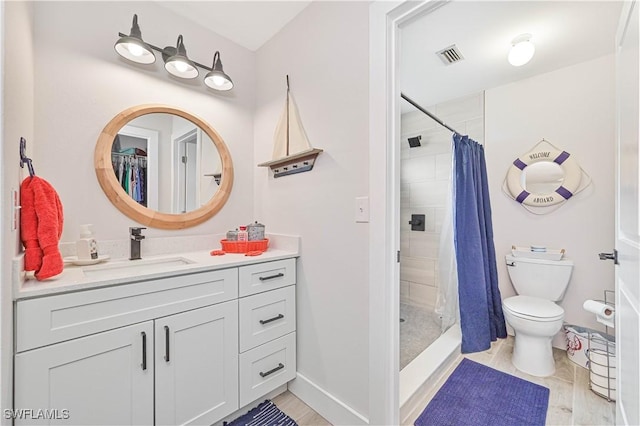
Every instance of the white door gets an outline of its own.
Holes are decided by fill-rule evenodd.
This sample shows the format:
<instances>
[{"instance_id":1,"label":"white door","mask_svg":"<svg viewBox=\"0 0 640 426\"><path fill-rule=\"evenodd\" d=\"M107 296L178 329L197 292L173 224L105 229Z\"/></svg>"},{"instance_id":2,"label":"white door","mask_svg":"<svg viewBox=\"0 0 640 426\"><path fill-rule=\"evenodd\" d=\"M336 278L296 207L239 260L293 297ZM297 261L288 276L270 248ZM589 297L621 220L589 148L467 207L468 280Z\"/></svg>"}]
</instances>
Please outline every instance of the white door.
<instances>
[{"instance_id":1,"label":"white door","mask_svg":"<svg viewBox=\"0 0 640 426\"><path fill-rule=\"evenodd\" d=\"M153 425L153 373L153 322L142 323L17 354L15 358L15 409L36 410L41 409L49 411L38 412L34 411L27 417L17 420L15 424L131 425ZM58 420L48 420L48 415Z\"/></svg>"},{"instance_id":2,"label":"white door","mask_svg":"<svg viewBox=\"0 0 640 426\"><path fill-rule=\"evenodd\" d=\"M195 128L184 134L174 138L175 153L174 164L174 200L176 213L183 213L195 210L200 207L199 202L200 180L199 182L200 167L198 154L201 135L201 131Z\"/></svg>"},{"instance_id":3,"label":"white door","mask_svg":"<svg viewBox=\"0 0 640 426\"><path fill-rule=\"evenodd\" d=\"M163 425L201 424L210 425L238 409L238 301L223 303L155 320L156 392L156 424Z\"/></svg>"},{"instance_id":4,"label":"white door","mask_svg":"<svg viewBox=\"0 0 640 426\"><path fill-rule=\"evenodd\" d=\"M640 292L639 261L640 243L639 220L639 126L639 95L640 85L639 24L640 18L639 11L640 5L634 1L624 5L617 36L618 49L617 56L618 120L616 204L616 248L618 252L619 264L616 270L616 308L617 380L617 404L616 423L624 425L640 425Z\"/></svg>"}]
</instances>

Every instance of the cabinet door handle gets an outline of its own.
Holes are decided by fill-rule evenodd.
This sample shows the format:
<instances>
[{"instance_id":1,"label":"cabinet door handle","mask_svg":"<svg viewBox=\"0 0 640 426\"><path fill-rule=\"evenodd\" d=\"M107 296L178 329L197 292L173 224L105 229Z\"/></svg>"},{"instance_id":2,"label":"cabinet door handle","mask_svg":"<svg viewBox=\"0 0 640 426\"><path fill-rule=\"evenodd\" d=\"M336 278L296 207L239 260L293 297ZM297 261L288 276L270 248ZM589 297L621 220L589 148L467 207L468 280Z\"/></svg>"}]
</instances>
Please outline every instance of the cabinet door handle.
<instances>
[{"instance_id":1,"label":"cabinet door handle","mask_svg":"<svg viewBox=\"0 0 640 426\"><path fill-rule=\"evenodd\" d=\"M279 363L278 366L266 372L261 372L259 373L262 378L263 376L263 378L275 372L284 368L284 365L281 363Z\"/></svg>"},{"instance_id":2,"label":"cabinet door handle","mask_svg":"<svg viewBox=\"0 0 640 426\"><path fill-rule=\"evenodd\" d=\"M170 362L170 330L168 326L164 326L165 334L165 354L164 358L166 362Z\"/></svg>"},{"instance_id":3,"label":"cabinet door handle","mask_svg":"<svg viewBox=\"0 0 640 426\"><path fill-rule=\"evenodd\" d=\"M278 278L283 277L284 275L284 273L279 273L277 274L265 277L259 277L259 280L262 281Z\"/></svg>"},{"instance_id":4,"label":"cabinet door handle","mask_svg":"<svg viewBox=\"0 0 640 426\"><path fill-rule=\"evenodd\" d=\"M141 366L143 371L147 369L147 365L146 358L147 360L146 347L146 332L141 332L142 340L142 362Z\"/></svg>"},{"instance_id":5,"label":"cabinet door handle","mask_svg":"<svg viewBox=\"0 0 640 426\"><path fill-rule=\"evenodd\" d=\"M263 325L280 319L284 318L284 315L282 314L278 314L278 315L272 318L264 320L259 320L259 323Z\"/></svg>"}]
</instances>

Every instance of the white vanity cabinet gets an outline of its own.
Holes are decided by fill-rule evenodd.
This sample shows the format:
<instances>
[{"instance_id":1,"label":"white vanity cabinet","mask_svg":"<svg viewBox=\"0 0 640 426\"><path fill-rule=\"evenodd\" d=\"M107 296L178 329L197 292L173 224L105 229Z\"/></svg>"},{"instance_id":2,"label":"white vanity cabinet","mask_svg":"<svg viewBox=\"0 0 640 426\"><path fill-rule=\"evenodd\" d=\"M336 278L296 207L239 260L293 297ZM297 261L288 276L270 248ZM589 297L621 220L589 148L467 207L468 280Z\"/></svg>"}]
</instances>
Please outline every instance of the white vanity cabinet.
<instances>
[{"instance_id":1,"label":"white vanity cabinet","mask_svg":"<svg viewBox=\"0 0 640 426\"><path fill-rule=\"evenodd\" d=\"M155 401L156 425L174 425L189 424L210 425L238 409L238 358L237 353L238 337L237 300L166 317L155 321Z\"/></svg>"},{"instance_id":2,"label":"white vanity cabinet","mask_svg":"<svg viewBox=\"0 0 640 426\"><path fill-rule=\"evenodd\" d=\"M295 258L241 267L239 273L240 299L239 303L240 363L239 369L240 391L240 407L248 404L263 395L295 378L296 374L296 319L295 296L296 270Z\"/></svg>"},{"instance_id":3,"label":"white vanity cabinet","mask_svg":"<svg viewBox=\"0 0 640 426\"><path fill-rule=\"evenodd\" d=\"M153 321L141 323L17 354L15 358L15 385L14 404L17 409L30 409L59 410L53 414L62 420L50 422L44 418L36 420L28 418L16 419L16 424L38 424L61 423L83 425L98 424L131 424L148 425L153 424L154 372L153 348L149 346L153 339ZM146 363L143 369L143 335L147 338ZM68 410L69 419L64 419L66 415L61 410Z\"/></svg>"},{"instance_id":4,"label":"white vanity cabinet","mask_svg":"<svg viewBox=\"0 0 640 426\"><path fill-rule=\"evenodd\" d=\"M144 425L213 424L295 377L295 258L249 265L16 301L16 338L14 408L49 411L39 418L16 419L16 424L77 424ZM252 287L248 277L263 285L239 298L239 288Z\"/></svg>"}]
</instances>

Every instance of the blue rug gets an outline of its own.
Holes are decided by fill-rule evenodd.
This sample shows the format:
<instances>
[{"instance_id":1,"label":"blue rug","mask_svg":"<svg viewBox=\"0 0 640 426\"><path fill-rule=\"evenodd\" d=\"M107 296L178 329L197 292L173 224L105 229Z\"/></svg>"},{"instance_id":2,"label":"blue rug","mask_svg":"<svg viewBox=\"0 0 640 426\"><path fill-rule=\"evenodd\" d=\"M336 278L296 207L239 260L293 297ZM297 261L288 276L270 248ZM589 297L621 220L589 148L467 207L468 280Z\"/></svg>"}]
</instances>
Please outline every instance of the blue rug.
<instances>
[{"instance_id":1,"label":"blue rug","mask_svg":"<svg viewBox=\"0 0 640 426\"><path fill-rule=\"evenodd\" d=\"M454 371L415 422L415 426L544 426L549 398L549 389L472 361L465 358Z\"/></svg>"},{"instance_id":2,"label":"blue rug","mask_svg":"<svg viewBox=\"0 0 640 426\"><path fill-rule=\"evenodd\" d=\"M277 408L275 404L269 400L267 400L240 417L228 423L224 423L225 426L297 426L297 423L283 412Z\"/></svg>"}]
</instances>

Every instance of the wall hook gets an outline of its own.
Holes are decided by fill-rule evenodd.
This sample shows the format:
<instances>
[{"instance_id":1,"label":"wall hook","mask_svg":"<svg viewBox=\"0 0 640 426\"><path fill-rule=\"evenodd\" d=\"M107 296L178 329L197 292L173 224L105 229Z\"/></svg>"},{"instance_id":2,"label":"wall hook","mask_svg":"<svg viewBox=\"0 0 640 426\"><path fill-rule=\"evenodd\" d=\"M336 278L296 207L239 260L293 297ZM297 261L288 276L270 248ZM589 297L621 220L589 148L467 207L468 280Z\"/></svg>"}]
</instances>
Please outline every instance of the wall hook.
<instances>
[{"instance_id":1,"label":"wall hook","mask_svg":"<svg viewBox=\"0 0 640 426\"><path fill-rule=\"evenodd\" d=\"M33 168L32 161L28 156L27 158L25 153L26 149L26 141L22 136L20 139L20 167L24 169L24 164L26 163L31 177L35 176L35 172Z\"/></svg>"}]
</instances>

